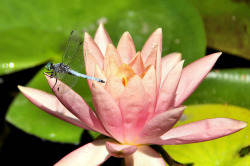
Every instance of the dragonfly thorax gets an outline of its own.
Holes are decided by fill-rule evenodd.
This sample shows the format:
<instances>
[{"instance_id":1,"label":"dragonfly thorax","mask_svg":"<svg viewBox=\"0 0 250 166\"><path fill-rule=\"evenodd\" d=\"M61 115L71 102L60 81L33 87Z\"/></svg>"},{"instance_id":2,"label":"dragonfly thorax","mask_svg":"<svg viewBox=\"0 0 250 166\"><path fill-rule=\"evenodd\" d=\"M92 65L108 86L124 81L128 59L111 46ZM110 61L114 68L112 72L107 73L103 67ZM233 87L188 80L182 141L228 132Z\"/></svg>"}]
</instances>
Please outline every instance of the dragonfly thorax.
<instances>
[{"instance_id":1,"label":"dragonfly thorax","mask_svg":"<svg viewBox=\"0 0 250 166\"><path fill-rule=\"evenodd\" d=\"M68 66L63 63L59 63L54 65L54 70L59 73L68 73L69 67L70 66Z\"/></svg>"}]
</instances>

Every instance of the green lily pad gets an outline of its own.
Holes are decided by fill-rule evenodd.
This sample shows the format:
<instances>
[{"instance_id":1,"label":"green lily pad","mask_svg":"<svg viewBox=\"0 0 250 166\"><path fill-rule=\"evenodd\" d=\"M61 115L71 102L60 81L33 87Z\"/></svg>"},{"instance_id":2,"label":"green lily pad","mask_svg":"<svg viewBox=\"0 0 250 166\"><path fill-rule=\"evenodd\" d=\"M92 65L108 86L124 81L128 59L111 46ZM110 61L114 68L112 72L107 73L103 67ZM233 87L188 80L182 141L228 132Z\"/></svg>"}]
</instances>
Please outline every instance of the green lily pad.
<instances>
[{"instance_id":1,"label":"green lily pad","mask_svg":"<svg viewBox=\"0 0 250 166\"><path fill-rule=\"evenodd\" d=\"M26 27L21 28L16 28L8 29L0 31L0 45L1 55L0 74L6 74L17 71L36 66L42 64L51 59L63 51L57 46L63 45L63 34L56 32L50 32L40 31Z\"/></svg>"},{"instance_id":2,"label":"green lily pad","mask_svg":"<svg viewBox=\"0 0 250 166\"><path fill-rule=\"evenodd\" d=\"M137 50L141 50L142 47L151 33L157 28L161 27L163 30L163 55L175 51L181 52L186 60L187 64L203 56L205 52L205 36L201 18L192 5L185 0L179 2L169 1L141 1L126 1L104 0L99 2L83 0L71 1L62 0L59 4L48 0L38 0L35 4L32 0L22 1L14 0L12 1L0 1L0 11L4 17L0 16L0 35L7 32L12 38L8 39L8 34L1 36L0 41L3 45L0 49L5 48L5 54L14 58L8 57L4 63L9 65L11 61L16 63L14 67L7 67L0 69L0 74L4 74L13 72L52 60L54 62L60 62L63 52L67 43L67 38L73 29L78 29L80 32L87 31L93 36L98 26L98 22L104 22L107 30L115 45L124 31L129 31L134 39ZM29 133L49 140L63 142L70 142L75 143L79 141L82 129L76 128L72 129L72 125L57 120L39 110L29 102L20 94L11 105L8 111L6 119L17 127ZM27 86L51 92L43 75L44 69L42 69ZM80 79L77 86L73 88L93 107L91 95L86 80ZM14 40L14 36L18 36L18 40ZM17 50L16 47L20 49L24 48L24 50ZM11 43L13 39L15 42Z\"/></svg>"},{"instance_id":3,"label":"green lily pad","mask_svg":"<svg viewBox=\"0 0 250 166\"><path fill-rule=\"evenodd\" d=\"M67 40L66 36L74 29L80 30L81 32L86 31L93 35L98 26L98 22L106 22L111 37L116 43L124 31L131 31L135 42L139 51L150 34L157 28L162 27L164 32L164 46L163 53L178 51L183 53L187 60L186 62L190 62L203 56L205 52L205 34L201 18L191 4L184 0L182 2L160 1L153 2L149 1L132 1L132 0L121 2L104 0L99 2L83 0L73 1L62 0L59 4L48 0L39 0L35 2L28 0L23 2L16 0L11 1L0 1L0 8L1 13L0 20L1 24L0 29L0 44L1 55L0 74L6 74L35 66L51 59L58 59L61 55Z\"/></svg>"},{"instance_id":4,"label":"green lily pad","mask_svg":"<svg viewBox=\"0 0 250 166\"><path fill-rule=\"evenodd\" d=\"M250 83L250 69L225 69L221 70L217 70L210 72L206 78L201 84L187 100L184 104L188 105L191 104L215 103L219 104L223 104L236 105L242 107L244 107L250 109L250 97L249 93L250 87L249 81Z\"/></svg>"},{"instance_id":5,"label":"green lily pad","mask_svg":"<svg viewBox=\"0 0 250 166\"><path fill-rule=\"evenodd\" d=\"M144 1L132 1L132 5L128 9L126 8L119 12L119 17L113 16L110 21L107 25L107 29L110 33L112 38L115 43L118 43L120 37L122 33L126 31L130 32L136 46L137 51L140 51L144 44L146 40L153 31L160 27L162 28L163 34L163 46L162 51L164 56L168 53L177 52L181 52L186 65L198 59L205 54L205 41L205 35L203 31L203 25L199 17L196 12L190 4L185 1L166 1L162 0L153 2L148 0ZM112 28L117 27L114 29Z\"/></svg>"},{"instance_id":6,"label":"green lily pad","mask_svg":"<svg viewBox=\"0 0 250 166\"><path fill-rule=\"evenodd\" d=\"M200 0L190 0L199 11L204 21L206 31L207 39L207 43L209 47L219 50L245 58L249 60L250 58L250 46L249 48L250 42L250 8L249 1L245 0L222 0L218 1L214 0L204 1L201 4Z\"/></svg>"},{"instance_id":7,"label":"green lily pad","mask_svg":"<svg viewBox=\"0 0 250 166\"><path fill-rule=\"evenodd\" d=\"M242 148L249 146L250 142L250 128L248 125L247 127L238 132L231 135L214 140L200 143L189 144L183 145L163 145L164 149L177 161L181 163L193 163L194 165L211 166L220 166L224 165L237 166L248 165L250 162L250 154L240 157L240 152ZM189 105L186 109L182 118L177 124L177 126L209 118L215 118L219 117L232 118L238 120L244 121L250 123L250 110L239 107L227 105Z\"/></svg>"}]
</instances>

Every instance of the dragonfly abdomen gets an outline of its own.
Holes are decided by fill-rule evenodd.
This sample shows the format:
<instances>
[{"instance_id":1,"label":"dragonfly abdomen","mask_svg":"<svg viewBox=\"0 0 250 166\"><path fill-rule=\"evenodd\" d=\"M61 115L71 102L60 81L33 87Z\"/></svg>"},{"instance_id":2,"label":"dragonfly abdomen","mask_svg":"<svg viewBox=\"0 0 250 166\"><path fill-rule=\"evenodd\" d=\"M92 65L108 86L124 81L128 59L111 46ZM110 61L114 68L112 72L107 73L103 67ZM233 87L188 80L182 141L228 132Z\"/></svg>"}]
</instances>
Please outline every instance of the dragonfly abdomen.
<instances>
[{"instance_id":1,"label":"dragonfly abdomen","mask_svg":"<svg viewBox=\"0 0 250 166\"><path fill-rule=\"evenodd\" d=\"M75 76L84 78L97 81L102 83L106 83L104 81L98 78L92 77L81 73L75 72L77 71L71 70L69 68L68 73L69 74L74 75Z\"/></svg>"}]
</instances>

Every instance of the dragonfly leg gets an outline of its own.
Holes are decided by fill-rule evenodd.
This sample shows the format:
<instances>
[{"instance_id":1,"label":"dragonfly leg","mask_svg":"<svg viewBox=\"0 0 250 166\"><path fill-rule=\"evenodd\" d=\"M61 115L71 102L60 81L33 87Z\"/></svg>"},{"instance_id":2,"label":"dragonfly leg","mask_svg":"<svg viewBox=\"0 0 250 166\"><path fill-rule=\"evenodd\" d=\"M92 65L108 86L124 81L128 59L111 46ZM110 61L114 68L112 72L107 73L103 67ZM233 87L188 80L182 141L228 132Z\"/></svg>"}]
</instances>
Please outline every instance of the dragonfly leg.
<instances>
[{"instance_id":1,"label":"dragonfly leg","mask_svg":"<svg viewBox=\"0 0 250 166\"><path fill-rule=\"evenodd\" d=\"M56 74L55 72L51 72L53 73L50 75L56 79L56 81L52 89L52 92L54 88L57 83L57 79ZM55 74L55 77L53 76L52 75ZM59 92L59 87L58 90Z\"/></svg>"},{"instance_id":2,"label":"dragonfly leg","mask_svg":"<svg viewBox=\"0 0 250 166\"><path fill-rule=\"evenodd\" d=\"M43 74L46 74L44 75L51 77L49 78L53 78L53 72L47 72ZM50 73L51 73L51 75L47 74Z\"/></svg>"}]
</instances>

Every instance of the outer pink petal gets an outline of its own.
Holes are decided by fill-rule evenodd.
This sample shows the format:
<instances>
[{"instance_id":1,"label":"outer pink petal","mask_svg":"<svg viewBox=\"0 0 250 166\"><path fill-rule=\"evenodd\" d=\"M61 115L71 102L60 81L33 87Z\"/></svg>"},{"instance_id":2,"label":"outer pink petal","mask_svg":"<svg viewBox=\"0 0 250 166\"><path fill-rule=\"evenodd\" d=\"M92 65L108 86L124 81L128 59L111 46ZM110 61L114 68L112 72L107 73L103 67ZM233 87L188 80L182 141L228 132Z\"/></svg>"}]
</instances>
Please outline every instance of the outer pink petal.
<instances>
[{"instance_id":1,"label":"outer pink petal","mask_svg":"<svg viewBox=\"0 0 250 166\"><path fill-rule=\"evenodd\" d=\"M102 87L97 82L93 82L92 89L92 95L94 106L98 115L98 116L102 122L103 125L106 129L114 138L120 142L123 142L123 122L120 110L117 104L111 95Z\"/></svg>"},{"instance_id":2,"label":"outer pink petal","mask_svg":"<svg viewBox=\"0 0 250 166\"><path fill-rule=\"evenodd\" d=\"M207 141L215 139L231 134L240 130L247 126L247 123L245 122L227 118L215 118L213 119L207 119L191 123L174 128L169 131L158 139L153 140L151 143L168 145L185 144L201 142Z\"/></svg>"},{"instance_id":3,"label":"outer pink petal","mask_svg":"<svg viewBox=\"0 0 250 166\"><path fill-rule=\"evenodd\" d=\"M153 49L156 45L159 45L160 49L160 55L162 51L162 30L163 29L159 28L158 29L154 31L150 37L148 39L143 47L142 52L141 50L143 59L144 63L145 62L147 58L150 54Z\"/></svg>"},{"instance_id":4,"label":"outer pink petal","mask_svg":"<svg viewBox=\"0 0 250 166\"><path fill-rule=\"evenodd\" d=\"M184 61L181 61L180 63L173 68L164 81L160 90L157 101L155 112L155 114L158 114L162 112L166 111L171 107L173 106L174 100L176 94L176 90L178 86L181 75L182 68L183 64Z\"/></svg>"},{"instance_id":5,"label":"outer pink petal","mask_svg":"<svg viewBox=\"0 0 250 166\"><path fill-rule=\"evenodd\" d=\"M112 42L106 30L105 29L103 24L101 23L98 28L96 32L94 40L100 49L103 55L105 55L105 51L107 46L107 44L111 44Z\"/></svg>"},{"instance_id":6,"label":"outer pink petal","mask_svg":"<svg viewBox=\"0 0 250 166\"><path fill-rule=\"evenodd\" d=\"M103 67L104 57L99 48L95 42L87 32L85 32L84 39L84 54L87 51L93 55L98 63L98 64L103 70ZM85 64L86 66L86 63Z\"/></svg>"},{"instance_id":7,"label":"outer pink petal","mask_svg":"<svg viewBox=\"0 0 250 166\"><path fill-rule=\"evenodd\" d=\"M81 147L70 153L54 165L57 166L96 166L101 164L107 160L110 156L109 152L107 150L105 145L106 141L110 141L110 139L100 139L102 140L97 140L87 144Z\"/></svg>"},{"instance_id":8,"label":"outer pink petal","mask_svg":"<svg viewBox=\"0 0 250 166\"><path fill-rule=\"evenodd\" d=\"M182 107L175 108L159 114L149 121L147 122L139 136L138 139L137 143L140 144L147 144L148 142L152 142L149 140L154 140L156 136L157 137L158 137L170 130L177 122L180 118L186 106L180 106Z\"/></svg>"},{"instance_id":9,"label":"outer pink petal","mask_svg":"<svg viewBox=\"0 0 250 166\"><path fill-rule=\"evenodd\" d=\"M221 54L222 53L215 53L210 55L209 55L202 58L190 64L186 67L183 70L178 88L176 94L177 94L174 106L177 106L182 104L193 92L199 85L202 81L207 75L217 60Z\"/></svg>"},{"instance_id":10,"label":"outer pink petal","mask_svg":"<svg viewBox=\"0 0 250 166\"><path fill-rule=\"evenodd\" d=\"M64 107L61 103L55 96L40 90L26 87L18 86L19 89L27 99L39 108L52 115L70 123L79 127L91 130L91 128L90 128L82 122L75 116Z\"/></svg>"},{"instance_id":11,"label":"outer pink petal","mask_svg":"<svg viewBox=\"0 0 250 166\"><path fill-rule=\"evenodd\" d=\"M80 120L90 128L95 131L99 132L105 135L109 136L109 135L103 127L103 126L100 121L96 115L92 110L82 98L82 97L73 90L58 80L56 85L53 90L53 91L62 104L69 110ZM51 88L53 88L56 79L46 76L46 77ZM60 87L64 87L66 92L67 93L63 94L58 91L58 87L60 84Z\"/></svg>"},{"instance_id":12,"label":"outer pink petal","mask_svg":"<svg viewBox=\"0 0 250 166\"><path fill-rule=\"evenodd\" d=\"M157 44L152 50L150 54L147 58L145 62L145 66L148 67L146 66L152 65L156 66L157 53L158 51L159 46Z\"/></svg>"},{"instance_id":13,"label":"outer pink petal","mask_svg":"<svg viewBox=\"0 0 250 166\"><path fill-rule=\"evenodd\" d=\"M136 52L136 51L131 35L130 36L129 32L125 32L122 36L118 44L117 49L123 61L123 62L128 64L131 59L135 56Z\"/></svg>"},{"instance_id":14,"label":"outer pink petal","mask_svg":"<svg viewBox=\"0 0 250 166\"><path fill-rule=\"evenodd\" d=\"M107 80L107 79L103 71L104 70L100 70L102 69L97 65L95 65L96 69L95 67L95 72L94 77L97 78L101 79L102 80L106 82L104 83L103 83L100 85L104 87Z\"/></svg>"},{"instance_id":15,"label":"outer pink petal","mask_svg":"<svg viewBox=\"0 0 250 166\"><path fill-rule=\"evenodd\" d=\"M128 166L166 166L166 164L162 157L158 153L148 146L144 145L142 146L138 146L138 149L133 155L125 157L125 165Z\"/></svg>"},{"instance_id":16,"label":"outer pink petal","mask_svg":"<svg viewBox=\"0 0 250 166\"><path fill-rule=\"evenodd\" d=\"M155 70L153 64L147 71L144 76L142 80L146 95L147 95L148 100L149 104L148 109L148 121L153 116L155 108L156 98L157 94L156 79L156 75Z\"/></svg>"},{"instance_id":17,"label":"outer pink petal","mask_svg":"<svg viewBox=\"0 0 250 166\"><path fill-rule=\"evenodd\" d=\"M124 90L124 86L120 79L119 80L116 76L112 76L112 74L108 79L108 81L106 83L105 88L107 92L111 95L116 102L117 103L119 102L120 98L120 97L122 94Z\"/></svg>"},{"instance_id":18,"label":"outer pink petal","mask_svg":"<svg viewBox=\"0 0 250 166\"><path fill-rule=\"evenodd\" d=\"M157 84L156 82L157 88L157 94L158 92L160 87L161 77L162 68L161 61L161 55L160 46L158 45L156 45L152 50L150 54L147 58L145 64L146 68L147 67L150 65L154 65L156 72L156 76Z\"/></svg>"},{"instance_id":19,"label":"outer pink petal","mask_svg":"<svg viewBox=\"0 0 250 166\"><path fill-rule=\"evenodd\" d=\"M157 90L161 89L160 88L161 78L162 67L161 58L161 49L159 45L158 46L157 52L156 63L156 67L155 65L156 71L157 85Z\"/></svg>"},{"instance_id":20,"label":"outer pink petal","mask_svg":"<svg viewBox=\"0 0 250 166\"><path fill-rule=\"evenodd\" d=\"M85 66L86 74L90 76L93 76L94 78L95 74L96 66L98 66L98 63L94 56L88 51L85 51L84 54ZM89 87L90 87L91 90L92 87L92 83L93 81L89 79L87 79ZM99 68L101 68L100 65Z\"/></svg>"},{"instance_id":21,"label":"outer pink petal","mask_svg":"<svg viewBox=\"0 0 250 166\"><path fill-rule=\"evenodd\" d=\"M172 53L170 54L169 54L163 57L161 63L162 61L162 69L161 82L161 86L163 82L168 74L174 67L176 65L181 61L181 57L182 57L180 53Z\"/></svg>"},{"instance_id":22,"label":"outer pink petal","mask_svg":"<svg viewBox=\"0 0 250 166\"><path fill-rule=\"evenodd\" d=\"M120 100L119 107L120 107L123 119L124 133L124 137L126 141L125 143L131 143L135 141L135 138L144 125L144 124L147 119L148 113L148 101L147 96L144 89L142 81L140 77L136 75L130 79L123 93L120 98Z\"/></svg>"},{"instance_id":23,"label":"outer pink petal","mask_svg":"<svg viewBox=\"0 0 250 166\"><path fill-rule=\"evenodd\" d=\"M106 142L106 147L108 151L112 156L120 158L123 157L131 155L137 150L137 146L129 145L123 145L118 143Z\"/></svg>"}]
</instances>

